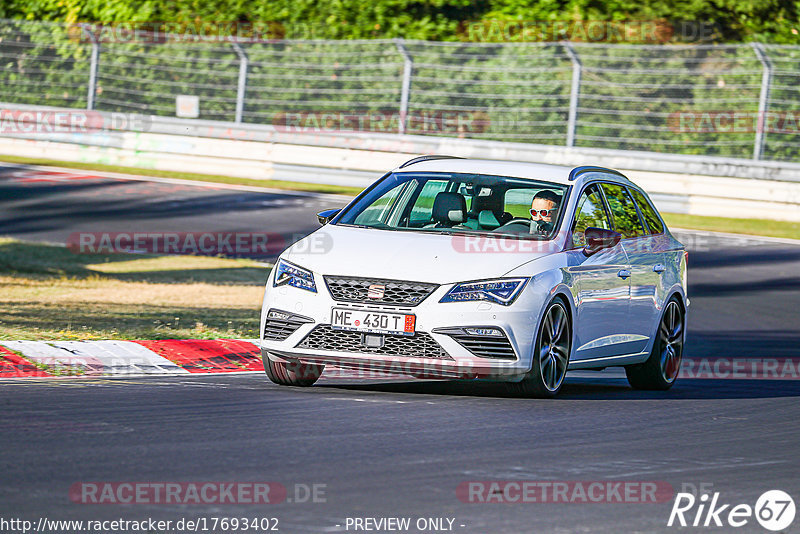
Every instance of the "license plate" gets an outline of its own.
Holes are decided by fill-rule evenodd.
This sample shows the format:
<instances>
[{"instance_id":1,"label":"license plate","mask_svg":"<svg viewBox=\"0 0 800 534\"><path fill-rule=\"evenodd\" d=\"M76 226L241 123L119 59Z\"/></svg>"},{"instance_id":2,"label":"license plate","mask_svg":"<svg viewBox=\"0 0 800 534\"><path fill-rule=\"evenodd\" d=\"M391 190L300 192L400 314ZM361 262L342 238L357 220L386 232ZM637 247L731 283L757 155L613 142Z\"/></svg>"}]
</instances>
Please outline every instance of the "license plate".
<instances>
[{"instance_id":1,"label":"license plate","mask_svg":"<svg viewBox=\"0 0 800 534\"><path fill-rule=\"evenodd\" d=\"M354 309L332 308L331 326L335 329L373 333L388 333L406 335L413 335L415 331L415 315Z\"/></svg>"}]
</instances>

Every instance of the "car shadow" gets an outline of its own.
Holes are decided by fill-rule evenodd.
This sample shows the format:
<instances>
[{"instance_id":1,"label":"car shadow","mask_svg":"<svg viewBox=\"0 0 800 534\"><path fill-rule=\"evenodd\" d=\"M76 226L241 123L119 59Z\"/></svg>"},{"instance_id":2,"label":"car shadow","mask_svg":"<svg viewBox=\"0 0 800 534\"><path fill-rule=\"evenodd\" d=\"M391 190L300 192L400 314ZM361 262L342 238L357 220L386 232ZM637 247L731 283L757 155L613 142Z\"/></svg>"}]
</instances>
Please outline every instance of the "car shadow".
<instances>
[{"instance_id":1,"label":"car shadow","mask_svg":"<svg viewBox=\"0 0 800 534\"><path fill-rule=\"evenodd\" d=\"M669 391L642 391L632 389L624 378L572 378L568 375L560 393L552 402L571 400L684 400L747 399L793 397L800 397L800 380L680 379ZM336 379L324 379L314 387L328 390L425 395L433 395L484 398L522 398L515 394L503 383L459 380L403 380L385 381L379 379L354 383L340 382Z\"/></svg>"}]
</instances>

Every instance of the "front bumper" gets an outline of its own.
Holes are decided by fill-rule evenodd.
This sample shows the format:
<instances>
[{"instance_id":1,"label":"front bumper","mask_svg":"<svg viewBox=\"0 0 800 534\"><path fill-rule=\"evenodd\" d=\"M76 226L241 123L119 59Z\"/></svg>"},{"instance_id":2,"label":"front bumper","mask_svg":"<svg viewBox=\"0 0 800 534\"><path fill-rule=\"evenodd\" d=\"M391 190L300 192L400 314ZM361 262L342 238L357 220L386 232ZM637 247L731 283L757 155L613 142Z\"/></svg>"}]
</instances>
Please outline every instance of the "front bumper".
<instances>
[{"instance_id":1,"label":"front bumper","mask_svg":"<svg viewBox=\"0 0 800 534\"><path fill-rule=\"evenodd\" d=\"M441 285L417 306L405 306L344 302L334 300L324 283L317 285L318 293L287 286L273 287L271 276L265 292L261 323L261 348L264 355L275 361L330 365L341 368L364 369L423 377L478 378L514 380L522 377L531 368L531 354L540 312L546 292L538 291L534 283L529 283L512 305L506 306L488 302L468 302L438 303L453 284ZM402 340L388 339L380 349L367 347L358 339L360 333L337 335L322 346L318 341L321 334L330 333L331 312L334 307L406 313L416 315L415 335ZM481 351L462 336L452 335L465 327L499 328L504 334L508 349L494 350L503 343L495 338L491 350ZM300 317L292 327L293 331L282 339L264 339L265 330L274 337L275 325L268 316L268 312L279 310L291 318Z\"/></svg>"}]
</instances>

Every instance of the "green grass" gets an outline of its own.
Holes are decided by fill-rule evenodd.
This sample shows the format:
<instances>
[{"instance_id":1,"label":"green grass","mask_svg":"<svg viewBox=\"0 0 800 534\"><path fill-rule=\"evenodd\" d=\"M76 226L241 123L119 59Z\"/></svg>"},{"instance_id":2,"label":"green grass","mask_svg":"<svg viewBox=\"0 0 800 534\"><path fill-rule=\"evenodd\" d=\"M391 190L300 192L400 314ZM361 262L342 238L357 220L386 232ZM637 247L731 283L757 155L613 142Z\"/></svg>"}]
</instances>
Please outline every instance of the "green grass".
<instances>
[{"instance_id":1,"label":"green grass","mask_svg":"<svg viewBox=\"0 0 800 534\"><path fill-rule=\"evenodd\" d=\"M17 164L28 165L50 166L91 171L101 171L146 176L207 182L261 187L277 189L334 194L353 196L361 192L364 188L313 183L295 182L275 180L262 180L242 178L228 176L158 170L143 168L94 163L74 162L7 155L0 155L0 161Z\"/></svg>"},{"instance_id":2,"label":"green grass","mask_svg":"<svg viewBox=\"0 0 800 534\"><path fill-rule=\"evenodd\" d=\"M669 227L704 230L733 233L796 239L800 239L800 223L759 219L745 219L701 216L669 213L662 213L662 216Z\"/></svg>"},{"instance_id":3,"label":"green grass","mask_svg":"<svg viewBox=\"0 0 800 534\"><path fill-rule=\"evenodd\" d=\"M200 256L169 256L126 254L76 254L63 247L0 238L0 339L27 339L50 340L96 339L251 338L258 337L259 315L264 283L270 268L252 261Z\"/></svg>"}]
</instances>

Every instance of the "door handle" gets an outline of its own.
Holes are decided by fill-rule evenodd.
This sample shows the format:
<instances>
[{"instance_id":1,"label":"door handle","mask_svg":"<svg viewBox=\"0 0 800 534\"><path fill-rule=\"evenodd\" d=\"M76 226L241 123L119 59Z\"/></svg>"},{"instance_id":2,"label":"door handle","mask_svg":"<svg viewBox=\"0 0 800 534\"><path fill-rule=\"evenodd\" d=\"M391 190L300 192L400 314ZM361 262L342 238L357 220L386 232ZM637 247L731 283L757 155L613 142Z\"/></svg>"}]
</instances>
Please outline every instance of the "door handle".
<instances>
[{"instance_id":1,"label":"door handle","mask_svg":"<svg viewBox=\"0 0 800 534\"><path fill-rule=\"evenodd\" d=\"M618 277L625 279L631 276L631 272L629 270L625 269L622 269L618 271Z\"/></svg>"},{"instance_id":2,"label":"door handle","mask_svg":"<svg viewBox=\"0 0 800 534\"><path fill-rule=\"evenodd\" d=\"M664 266L665 265L660 263L653 266L653 271L660 274L663 273L666 269L666 267Z\"/></svg>"}]
</instances>

